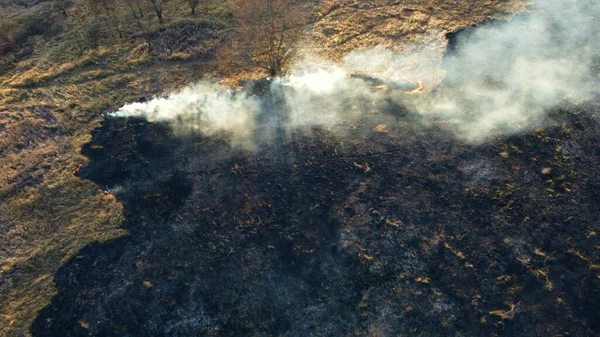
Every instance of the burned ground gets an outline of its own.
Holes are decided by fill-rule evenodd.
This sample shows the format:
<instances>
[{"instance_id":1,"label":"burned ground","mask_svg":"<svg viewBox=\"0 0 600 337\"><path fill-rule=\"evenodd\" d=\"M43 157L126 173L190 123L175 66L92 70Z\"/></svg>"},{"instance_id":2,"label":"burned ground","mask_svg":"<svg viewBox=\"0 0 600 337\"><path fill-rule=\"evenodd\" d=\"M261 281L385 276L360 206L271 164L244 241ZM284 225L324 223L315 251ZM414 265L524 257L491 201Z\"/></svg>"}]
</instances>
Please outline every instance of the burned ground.
<instances>
[{"instance_id":1,"label":"burned ground","mask_svg":"<svg viewBox=\"0 0 600 337\"><path fill-rule=\"evenodd\" d=\"M217 137L174 135L169 126L136 119L106 119L83 151L92 161L77 174L98 184L124 204L128 236L84 248L58 271L55 280L59 292L40 314L31 329L33 336L405 336L517 336L560 335L593 336L600 332L597 308L600 286L596 215L600 202L598 172L598 105L589 104L558 109L551 116L554 126L480 146L461 144L440 126L425 127L381 114L372 114L343 127L351 133L315 128L297 129L251 152L232 149Z\"/></svg>"}]
</instances>

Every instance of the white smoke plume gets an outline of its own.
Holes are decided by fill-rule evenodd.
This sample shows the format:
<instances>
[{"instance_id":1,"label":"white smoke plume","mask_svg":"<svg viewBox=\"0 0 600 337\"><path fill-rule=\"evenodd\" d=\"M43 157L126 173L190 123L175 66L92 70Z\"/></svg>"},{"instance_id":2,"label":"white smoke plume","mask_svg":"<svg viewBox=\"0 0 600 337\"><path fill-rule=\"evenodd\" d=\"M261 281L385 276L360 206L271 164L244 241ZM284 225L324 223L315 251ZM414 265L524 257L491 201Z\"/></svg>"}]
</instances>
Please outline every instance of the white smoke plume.
<instances>
[{"instance_id":1,"label":"white smoke plume","mask_svg":"<svg viewBox=\"0 0 600 337\"><path fill-rule=\"evenodd\" d=\"M372 102L378 100L376 90L359 78L353 78L348 75L348 70L338 66L332 66L327 68L315 67L301 67L294 70L288 78L279 80L282 84L281 91L285 102L288 115L287 127L298 127L314 125L329 126L344 121L351 120L365 112L364 102Z\"/></svg>"},{"instance_id":2,"label":"white smoke plume","mask_svg":"<svg viewBox=\"0 0 600 337\"><path fill-rule=\"evenodd\" d=\"M600 26L597 19L600 14L600 3L595 1L545 0L536 2L528 13L520 14L508 22L493 24L476 29L472 35L458 41L457 52L447 58L444 66L447 71L444 91L433 100L426 101L419 109L422 113L436 114L454 123L458 135L469 141L482 141L492 136L524 131L544 122L547 110L559 105L589 98L594 94L593 76L591 70L594 62L598 62L600 39Z\"/></svg>"},{"instance_id":3,"label":"white smoke plume","mask_svg":"<svg viewBox=\"0 0 600 337\"><path fill-rule=\"evenodd\" d=\"M230 139L233 145L248 145L255 126L255 116L259 109L257 100L243 92L239 92L215 82L207 81L191 85L178 92L165 96L155 98L147 102L138 102L126 105L117 111L109 115L113 117L141 117L151 121L167 121L173 124L178 131L198 131L206 135L223 134Z\"/></svg>"},{"instance_id":4,"label":"white smoke plume","mask_svg":"<svg viewBox=\"0 0 600 337\"><path fill-rule=\"evenodd\" d=\"M595 94L593 82L599 79L590 70L595 62L600 63L599 49L600 43L600 2L579 0L546 0L534 3L528 11L508 20L478 27L473 33L459 40L455 53L446 57L442 68L442 55L445 49L445 40L439 38L420 48L404 48L406 52L395 52L381 47L353 52L347 55L342 64L325 66L297 65L286 78L275 79L271 86L271 94L283 102L279 107L286 106L286 118L279 127L291 128L314 125L325 126L353 119L391 102L410 107L425 120L440 121L451 127L459 138L473 142L480 142L493 137L521 132L544 123L546 110L561 104L586 99ZM127 105L111 115L118 117L141 116L153 121L164 120L198 130L205 134L225 133L229 135L233 144L246 144L257 141L252 135L258 127L256 119L264 105L259 99L243 92L237 92L214 83L206 82L190 86L179 92L147 102ZM374 73L392 86L401 87L416 81L423 82L429 90L415 98L405 95L406 90L381 90L363 77L349 75L355 71Z\"/></svg>"},{"instance_id":5,"label":"white smoke plume","mask_svg":"<svg viewBox=\"0 0 600 337\"><path fill-rule=\"evenodd\" d=\"M441 82L444 77L444 71L442 67L442 57L446 49L446 41L441 37L444 33L436 31L431 31L418 41L402 44L402 51L394 51L380 46L366 50L358 50L351 52L343 58L344 64L347 69L354 69L362 72L378 74L394 80L413 81L419 80L427 87L431 87Z\"/></svg>"}]
</instances>

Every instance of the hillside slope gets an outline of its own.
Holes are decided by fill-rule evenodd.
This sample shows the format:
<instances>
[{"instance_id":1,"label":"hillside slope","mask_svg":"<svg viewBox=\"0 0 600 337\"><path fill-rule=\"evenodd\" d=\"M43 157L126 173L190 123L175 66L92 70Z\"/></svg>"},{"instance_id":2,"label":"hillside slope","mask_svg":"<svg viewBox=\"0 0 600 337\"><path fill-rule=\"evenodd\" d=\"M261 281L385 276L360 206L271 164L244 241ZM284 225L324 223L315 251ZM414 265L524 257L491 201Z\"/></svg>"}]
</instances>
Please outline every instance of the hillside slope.
<instances>
[{"instance_id":1,"label":"hillside slope","mask_svg":"<svg viewBox=\"0 0 600 337\"><path fill-rule=\"evenodd\" d=\"M517 336L561 335L594 336L600 329L596 307L600 288L596 215L600 200L598 193L599 145L598 104L555 110L552 117L563 122L525 136L517 136L478 146L456 142L444 128L415 126L410 115L398 117L375 113L340 128L363 137L339 137L340 130L304 129L266 143L259 151L232 151L226 142L199 134L182 139L167 126L138 119L107 119L83 151L92 161L77 174L97 183L123 203L126 220L122 223L129 235L101 244L88 245L58 270L55 280L59 292L37 318L32 328L33 336L135 335L152 336L260 336Z\"/></svg>"},{"instance_id":2,"label":"hillside slope","mask_svg":"<svg viewBox=\"0 0 600 337\"><path fill-rule=\"evenodd\" d=\"M595 315L585 310L595 304L597 255L594 216L597 181L597 132L594 120L586 115L598 113L598 105L588 104L555 112L566 123L522 137L503 139L481 148L447 142L445 136L427 140L426 131L394 126L387 134L372 133L368 138L386 149L369 149L358 143L345 151L362 153L357 157L337 158L330 152L338 145L325 134L298 142L294 153L305 170L277 177L282 158L273 158L271 164L259 162L271 152L238 158L219 164L190 161L220 174L194 175L189 163L165 169L166 163L181 161L188 148L160 127L138 121L109 122L92 137L91 131L101 126L103 113L144 97L179 88L204 76L224 76L227 82L260 75L253 69L230 69L214 58L231 24L226 8L219 2L205 3L197 16L189 15L183 1L172 1L165 11L164 29L152 20L148 37L142 39L133 22L128 22L129 38L115 40L105 28L100 44L92 47L81 33L81 23L64 16L50 1L0 1L1 16L29 27L0 61L0 284L0 336L105 334L159 334L157 326L143 325L144 320L170 322L170 334L189 334L190 326L224 330L226 335L261 333L319 333L306 326L289 326L291 316L323 323L330 313L319 311L322 299L343 295L328 293L327 284L340 284L349 298L337 298L335 309L354 308L336 319L353 322L357 335L424 334L464 331L481 334L542 333L589 335L598 331ZM309 5L314 16L304 45L310 54L336 62L353 50L378 46L407 51L430 50L407 68L419 75L419 67L439 70L425 80L430 87L444 79L442 60L447 34L525 9L521 1L437 1L323 1ZM167 180L146 192L140 205L129 195L115 197L102 191L106 182L91 174L73 175L89 158L114 158L133 150L147 160L138 143L145 132L152 150L176 142L177 151L156 159ZM214 232L198 233L197 229L170 231L155 237L175 215L196 223L211 221L196 216L189 197L201 204L216 196L213 208L225 213L201 215L228 219L225 227L215 224ZM224 191L201 195L204 180L238 181L232 167L256 174L257 188L241 201ZM224 270L240 268L259 255L267 265L252 265L238 275L217 273L193 294L186 293L192 275L215 273L213 262L234 254ZM206 290L230 288L242 294L248 286L267 287L274 283L299 282L292 275L299 275L308 282L293 284L275 297L260 289L253 293L265 307L251 307L254 298L238 299L238 295ZM285 247L278 246L281 222L292 208L302 211L296 216L312 224L309 234L292 224ZM100 300L99 288L116 292L101 310L109 322L92 322L88 303ZM280 186L259 184L267 180L299 181L313 204ZM138 123L138 132L116 144L101 137L119 137L117 123ZM242 235L234 231L237 220L256 224L269 223L258 233L247 227ZM263 219L229 219L239 210L266 212ZM331 253L338 233L350 236L343 252ZM241 302L249 308L215 314L219 306ZM295 306L315 307L315 312L287 312L285 298ZM175 301L172 313L143 310ZM206 298L205 308L181 303L197 296ZM406 326L393 325L390 311L402 313ZM172 197L169 188L186 190L189 179L195 180L183 197ZM217 240L231 240L230 245L247 252L237 255ZM331 186L333 179L352 171L345 184ZM403 210L394 205L398 198L415 201ZM366 133L378 125L370 119L360 126ZM194 238L213 243L196 251ZM402 295L406 302L382 304L393 296ZM399 261L414 263L410 270L397 270ZM147 227L140 228L135 216L151 219ZM437 300L415 310L416 304L424 298ZM120 323L116 317L134 314L138 318ZM414 148L436 149L428 158ZM477 176L481 164L493 177ZM402 134L413 142L399 143L394 136ZM279 312L270 323L261 313ZM329 333L342 334L341 324L331 327ZM221 144L209 144L200 151L220 149ZM549 321L526 325L540 315ZM432 320L437 322L424 332L418 330ZM456 227L440 228L440 218ZM193 322L191 311L207 319ZM93 146L110 148L99 156ZM376 172L368 173L361 168L366 162ZM474 286L470 292L460 287L463 282ZM401 239L393 233L407 226ZM176 259L166 258L174 245ZM169 226L186 226L180 218ZM252 202L255 194L271 196ZM265 202L281 215L265 210ZM563 232L555 227L558 222L568 228ZM140 298L124 306L125 298ZM304 162L311 157L330 160ZM456 179L457 171L470 179ZM81 147L91 141L84 156ZM349 269L334 269L337 262ZM107 273L121 278L104 279ZM361 275L355 282L347 275ZM394 153L406 153L399 160Z\"/></svg>"}]
</instances>

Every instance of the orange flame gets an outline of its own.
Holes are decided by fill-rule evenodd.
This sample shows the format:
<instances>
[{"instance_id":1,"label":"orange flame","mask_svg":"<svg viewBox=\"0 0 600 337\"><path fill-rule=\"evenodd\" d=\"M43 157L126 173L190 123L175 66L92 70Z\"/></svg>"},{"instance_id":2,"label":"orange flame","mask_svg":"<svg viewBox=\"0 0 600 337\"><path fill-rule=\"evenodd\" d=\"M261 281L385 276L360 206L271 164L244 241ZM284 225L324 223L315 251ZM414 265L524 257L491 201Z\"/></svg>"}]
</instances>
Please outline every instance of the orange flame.
<instances>
[{"instance_id":1,"label":"orange flame","mask_svg":"<svg viewBox=\"0 0 600 337\"><path fill-rule=\"evenodd\" d=\"M73 175L77 174L81 169L84 166L82 165L81 164L77 166L72 172Z\"/></svg>"},{"instance_id":2,"label":"orange flame","mask_svg":"<svg viewBox=\"0 0 600 337\"><path fill-rule=\"evenodd\" d=\"M417 88L414 89L406 92L405 93L409 95L416 94L421 92L424 90L424 86L422 82L423 81L417 80L415 84L417 85Z\"/></svg>"}]
</instances>

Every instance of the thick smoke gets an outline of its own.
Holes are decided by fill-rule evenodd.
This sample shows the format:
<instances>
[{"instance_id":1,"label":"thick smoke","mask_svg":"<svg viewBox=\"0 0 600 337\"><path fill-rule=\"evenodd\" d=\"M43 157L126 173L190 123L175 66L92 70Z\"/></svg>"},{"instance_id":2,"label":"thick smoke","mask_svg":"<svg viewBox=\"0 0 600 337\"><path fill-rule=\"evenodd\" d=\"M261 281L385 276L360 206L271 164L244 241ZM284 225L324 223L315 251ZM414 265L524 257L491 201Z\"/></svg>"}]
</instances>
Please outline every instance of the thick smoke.
<instances>
[{"instance_id":1,"label":"thick smoke","mask_svg":"<svg viewBox=\"0 0 600 337\"><path fill-rule=\"evenodd\" d=\"M348 75L348 69L337 66L327 68L313 67L301 67L292 72L289 78L281 79L281 91L288 116L287 127L298 127L314 125L331 126L341 122L353 119L367 111L368 105L381 99L381 94L368 83L359 78L353 78Z\"/></svg>"},{"instance_id":2,"label":"thick smoke","mask_svg":"<svg viewBox=\"0 0 600 337\"><path fill-rule=\"evenodd\" d=\"M446 42L443 37L443 32L432 31L427 34L417 41L403 44L401 51L395 51L379 46L372 49L353 51L344 57L344 64L346 68L360 71L370 73L380 74L385 77L397 80L420 81L428 88L440 83L444 77L444 71L442 67L442 57L446 49Z\"/></svg>"},{"instance_id":3,"label":"thick smoke","mask_svg":"<svg viewBox=\"0 0 600 337\"><path fill-rule=\"evenodd\" d=\"M492 136L523 131L544 122L544 115L547 110L558 105L588 98L594 91L592 69L593 62L598 62L600 39L600 27L597 18L600 13L600 3L595 1L544 0L535 3L529 12L518 15L508 22L492 24L478 28L470 35L458 41L456 53L447 57L444 65L447 75L442 92L435 99L424 102L420 107L420 112L435 114L452 122L456 127L458 135L470 141L480 141Z\"/></svg>"},{"instance_id":4,"label":"thick smoke","mask_svg":"<svg viewBox=\"0 0 600 337\"><path fill-rule=\"evenodd\" d=\"M383 73L387 76L401 76L415 80L422 80L427 88L435 88L434 92L419 96L418 102L405 102L428 121L440 121L451 127L459 138L472 142L480 142L495 136L508 135L529 130L546 122L546 112L553 107L586 99L597 92L597 76L591 69L600 65L600 24L597 18L600 14L600 1L545 0L534 3L527 12L519 14L509 20L486 24L460 35L454 50L449 52L442 60L440 48L446 48L432 40L420 50L413 47L409 51L396 53L380 48L350 53L345 59L346 63L365 70Z\"/></svg>"},{"instance_id":5,"label":"thick smoke","mask_svg":"<svg viewBox=\"0 0 600 337\"><path fill-rule=\"evenodd\" d=\"M146 102L139 102L126 105L110 115L114 117L142 117L150 121L166 121L172 123L176 130L182 132L192 132L197 131L209 136L217 134L223 135L231 140L232 145L247 146L255 127L255 116L259 109L257 100L243 92L236 91L215 82L206 81L186 87L182 90L163 97L158 97Z\"/></svg>"},{"instance_id":6,"label":"thick smoke","mask_svg":"<svg viewBox=\"0 0 600 337\"><path fill-rule=\"evenodd\" d=\"M310 65L297 65L286 78L275 79L271 84L270 94L259 98L242 91L238 92L213 83L196 84L176 93L144 103L136 103L124 106L114 116L143 116L150 120L167 120L184 129L198 130L207 135L218 133L228 134L233 144L247 145L256 141L257 137L251 137L257 127L257 118L266 108L286 110L277 127L290 128L314 125L327 126L350 120L388 105L409 107L426 121L440 121L454 130L458 137L470 142L480 142L492 137L525 131L545 122L545 111L558 105L585 99L594 93L592 82L598 79L590 70L599 61L600 25L596 18L600 13L600 3L593 1L547 0L533 4L527 12L519 14L507 21L484 25L459 38L454 52L442 59L446 44L442 33L432 32L423 44L415 44L398 53L379 47L369 50L356 51L347 55L342 64L322 66ZM427 90L416 98L407 96L410 84L423 82ZM352 76L355 71L374 74L382 83L375 83L367 76ZM277 104L265 104L264 100L268 95Z\"/></svg>"}]
</instances>

